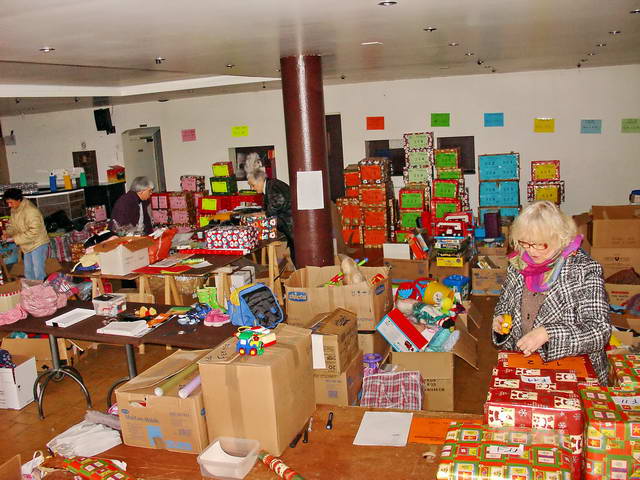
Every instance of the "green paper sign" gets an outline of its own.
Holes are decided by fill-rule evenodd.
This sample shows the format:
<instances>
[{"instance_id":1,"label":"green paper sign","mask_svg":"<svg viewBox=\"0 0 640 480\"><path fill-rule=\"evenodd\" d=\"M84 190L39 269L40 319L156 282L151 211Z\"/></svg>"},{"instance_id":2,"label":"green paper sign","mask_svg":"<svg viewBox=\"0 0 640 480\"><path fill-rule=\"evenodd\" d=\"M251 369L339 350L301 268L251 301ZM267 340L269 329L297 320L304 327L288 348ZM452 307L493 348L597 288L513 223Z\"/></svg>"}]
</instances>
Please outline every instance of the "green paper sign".
<instances>
[{"instance_id":1,"label":"green paper sign","mask_svg":"<svg viewBox=\"0 0 640 480\"><path fill-rule=\"evenodd\" d=\"M437 198L455 198L456 194L456 185L452 183L444 182L434 182L434 196Z\"/></svg>"},{"instance_id":2,"label":"green paper sign","mask_svg":"<svg viewBox=\"0 0 640 480\"><path fill-rule=\"evenodd\" d=\"M436 168L458 168L458 156L456 153L444 152L440 152L435 154L435 162Z\"/></svg>"},{"instance_id":3,"label":"green paper sign","mask_svg":"<svg viewBox=\"0 0 640 480\"><path fill-rule=\"evenodd\" d=\"M640 118L623 118L621 122L621 133L640 133Z\"/></svg>"},{"instance_id":4,"label":"green paper sign","mask_svg":"<svg viewBox=\"0 0 640 480\"><path fill-rule=\"evenodd\" d=\"M428 138L426 133L416 133L412 134L407 134L407 140L408 148L413 149L423 149L429 147L429 143Z\"/></svg>"},{"instance_id":5,"label":"green paper sign","mask_svg":"<svg viewBox=\"0 0 640 480\"><path fill-rule=\"evenodd\" d=\"M408 165L411 167L422 167L424 168L429 166L430 160L428 152L409 152L407 156L408 160Z\"/></svg>"},{"instance_id":6,"label":"green paper sign","mask_svg":"<svg viewBox=\"0 0 640 480\"><path fill-rule=\"evenodd\" d=\"M450 113L431 113L431 127L450 127Z\"/></svg>"}]
</instances>

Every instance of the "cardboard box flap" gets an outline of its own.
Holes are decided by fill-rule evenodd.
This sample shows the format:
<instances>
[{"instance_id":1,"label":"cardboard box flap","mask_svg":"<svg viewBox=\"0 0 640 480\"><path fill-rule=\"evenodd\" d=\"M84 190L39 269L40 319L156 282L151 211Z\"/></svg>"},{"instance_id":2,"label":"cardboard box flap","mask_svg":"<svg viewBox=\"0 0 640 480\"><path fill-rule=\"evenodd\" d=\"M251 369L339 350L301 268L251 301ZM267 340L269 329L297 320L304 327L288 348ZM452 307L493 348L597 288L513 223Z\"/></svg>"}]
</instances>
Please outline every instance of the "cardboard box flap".
<instances>
[{"instance_id":1,"label":"cardboard box flap","mask_svg":"<svg viewBox=\"0 0 640 480\"><path fill-rule=\"evenodd\" d=\"M459 325L457 328L460 332L460 336L452 350L455 355L463 360L477 370L479 369L478 364L478 357L477 340L464 328Z\"/></svg>"},{"instance_id":2,"label":"cardboard box flap","mask_svg":"<svg viewBox=\"0 0 640 480\"><path fill-rule=\"evenodd\" d=\"M616 206L592 206L592 214L594 220L619 220L640 219L640 207L632 205L620 205Z\"/></svg>"},{"instance_id":3,"label":"cardboard box flap","mask_svg":"<svg viewBox=\"0 0 640 480\"><path fill-rule=\"evenodd\" d=\"M154 245L154 241L148 237L136 237L128 238L124 237L122 238L110 239L94 246L94 251L98 253L107 253L122 245L130 251L136 251L145 248L149 248Z\"/></svg>"},{"instance_id":4,"label":"cardboard box flap","mask_svg":"<svg viewBox=\"0 0 640 480\"><path fill-rule=\"evenodd\" d=\"M194 351L179 350L129 381L117 389L121 392L133 392L146 393L145 390L153 391L153 387L188 367L210 353L210 349L204 350L192 350Z\"/></svg>"},{"instance_id":5,"label":"cardboard box flap","mask_svg":"<svg viewBox=\"0 0 640 480\"><path fill-rule=\"evenodd\" d=\"M356 314L348 310L341 308L336 308L333 312L323 313L314 317L312 329L313 334L330 335L338 335L348 328L349 323L353 322L356 327L357 318Z\"/></svg>"}]
</instances>

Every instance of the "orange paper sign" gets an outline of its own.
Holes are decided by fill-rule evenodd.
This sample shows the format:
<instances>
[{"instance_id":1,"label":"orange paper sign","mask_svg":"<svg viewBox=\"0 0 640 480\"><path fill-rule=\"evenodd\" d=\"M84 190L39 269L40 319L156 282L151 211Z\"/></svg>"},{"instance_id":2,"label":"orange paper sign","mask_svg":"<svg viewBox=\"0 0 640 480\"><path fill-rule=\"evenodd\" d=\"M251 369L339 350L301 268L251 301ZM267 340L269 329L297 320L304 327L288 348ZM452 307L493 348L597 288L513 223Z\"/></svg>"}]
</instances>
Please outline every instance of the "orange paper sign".
<instances>
[{"instance_id":1,"label":"orange paper sign","mask_svg":"<svg viewBox=\"0 0 640 480\"><path fill-rule=\"evenodd\" d=\"M374 117L366 117L366 129L369 130L384 130L385 128L385 120L384 116L378 116Z\"/></svg>"},{"instance_id":2,"label":"orange paper sign","mask_svg":"<svg viewBox=\"0 0 640 480\"><path fill-rule=\"evenodd\" d=\"M444 444L447 432L451 423L457 422L461 419L441 418L426 418L414 416L411 425L408 441L410 443L419 443L440 445ZM474 420L464 419L464 423L477 424L482 424L481 420Z\"/></svg>"},{"instance_id":3,"label":"orange paper sign","mask_svg":"<svg viewBox=\"0 0 640 480\"><path fill-rule=\"evenodd\" d=\"M559 370L574 370L578 377L589 377L583 358L579 357L566 357L562 359L545 363L538 354L532 355L526 358L524 355L516 353L508 353L508 366L514 368L542 369Z\"/></svg>"}]
</instances>

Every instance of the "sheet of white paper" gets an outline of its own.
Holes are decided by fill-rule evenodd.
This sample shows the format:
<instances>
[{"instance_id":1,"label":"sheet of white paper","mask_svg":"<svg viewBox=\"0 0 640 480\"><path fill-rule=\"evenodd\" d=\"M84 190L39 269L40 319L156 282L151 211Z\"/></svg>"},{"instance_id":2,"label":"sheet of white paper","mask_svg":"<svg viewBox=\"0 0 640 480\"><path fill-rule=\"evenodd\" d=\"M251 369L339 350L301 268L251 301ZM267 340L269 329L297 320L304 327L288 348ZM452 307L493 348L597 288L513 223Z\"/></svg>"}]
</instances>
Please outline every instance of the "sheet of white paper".
<instances>
[{"instance_id":1,"label":"sheet of white paper","mask_svg":"<svg viewBox=\"0 0 640 480\"><path fill-rule=\"evenodd\" d=\"M199 263L188 265L192 268L195 269L204 268L212 265L211 263L207 261L204 261Z\"/></svg>"},{"instance_id":2,"label":"sheet of white paper","mask_svg":"<svg viewBox=\"0 0 640 480\"><path fill-rule=\"evenodd\" d=\"M402 447L406 446L413 415L412 413L398 412L371 412L367 411L364 415L353 443L354 445L373 446L393 446Z\"/></svg>"},{"instance_id":3,"label":"sheet of white paper","mask_svg":"<svg viewBox=\"0 0 640 480\"><path fill-rule=\"evenodd\" d=\"M324 353L323 340L323 335L317 334L312 334L312 351L313 369L325 369L326 365Z\"/></svg>"},{"instance_id":4,"label":"sheet of white paper","mask_svg":"<svg viewBox=\"0 0 640 480\"><path fill-rule=\"evenodd\" d=\"M299 171L297 174L297 206L298 210L309 210L322 209L324 208L323 185L323 180L322 171Z\"/></svg>"},{"instance_id":5,"label":"sheet of white paper","mask_svg":"<svg viewBox=\"0 0 640 480\"><path fill-rule=\"evenodd\" d=\"M164 259L149 266L153 267L157 267L164 268L171 267L175 265L181 261L180 259L168 257Z\"/></svg>"},{"instance_id":6,"label":"sheet of white paper","mask_svg":"<svg viewBox=\"0 0 640 480\"><path fill-rule=\"evenodd\" d=\"M76 308L70 311L46 321L45 324L49 326L52 326L64 328L75 324L85 319L95 315L95 311L91 309Z\"/></svg>"}]
</instances>

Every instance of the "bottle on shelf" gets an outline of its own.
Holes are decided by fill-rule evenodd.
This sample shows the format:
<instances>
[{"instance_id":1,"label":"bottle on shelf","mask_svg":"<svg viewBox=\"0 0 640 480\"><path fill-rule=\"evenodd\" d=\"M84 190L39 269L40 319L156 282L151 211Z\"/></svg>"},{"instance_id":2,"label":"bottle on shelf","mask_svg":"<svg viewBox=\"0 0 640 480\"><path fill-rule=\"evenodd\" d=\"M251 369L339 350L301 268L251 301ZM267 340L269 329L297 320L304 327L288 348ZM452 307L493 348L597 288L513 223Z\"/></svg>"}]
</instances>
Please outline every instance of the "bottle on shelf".
<instances>
[{"instance_id":1,"label":"bottle on shelf","mask_svg":"<svg viewBox=\"0 0 640 480\"><path fill-rule=\"evenodd\" d=\"M52 171L49 177L49 181L50 191L52 192L56 192L57 190L57 177Z\"/></svg>"}]
</instances>

